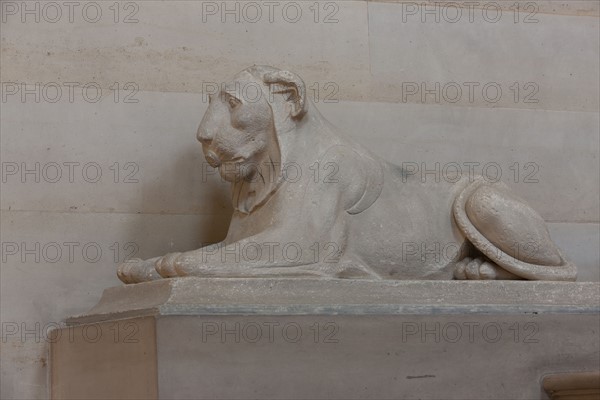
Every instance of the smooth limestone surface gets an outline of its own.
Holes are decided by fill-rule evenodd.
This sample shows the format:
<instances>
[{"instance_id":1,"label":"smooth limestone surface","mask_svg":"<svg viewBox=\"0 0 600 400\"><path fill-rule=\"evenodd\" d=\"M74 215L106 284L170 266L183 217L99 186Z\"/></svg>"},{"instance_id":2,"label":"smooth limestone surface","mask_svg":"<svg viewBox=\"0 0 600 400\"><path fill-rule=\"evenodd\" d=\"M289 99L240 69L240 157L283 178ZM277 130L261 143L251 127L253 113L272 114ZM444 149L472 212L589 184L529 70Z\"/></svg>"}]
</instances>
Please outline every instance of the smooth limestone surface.
<instances>
[{"instance_id":1,"label":"smooth limestone surface","mask_svg":"<svg viewBox=\"0 0 600 400\"><path fill-rule=\"evenodd\" d=\"M536 1L532 10L527 1L503 2L500 21L488 22L481 6L475 7L472 23L465 8L459 21L447 22L454 9L439 9L423 18L424 7L412 10L413 2L389 1L346 1L322 3L316 23L312 2L299 2L304 14L296 24L285 20L278 7L271 23L266 7L258 23L236 22L231 15L222 21L220 13L203 17L203 8L223 2L121 2L117 21L110 3L101 3L102 17L96 24L85 21L78 7L71 23L67 7L57 23L3 14L0 69L2 82L24 84L14 96L3 88L0 148L3 168L1 199L2 266L0 273L2 335L0 369L1 399L47 399L48 343L43 332L68 316L82 313L96 304L104 288L117 285L115 264L131 253L146 259L172 251L183 251L224 238L231 212L228 189L205 164L194 134L207 102L202 87L228 80L234 73L254 63L266 63L298 71L306 80L313 98L325 116L361 143L392 162L418 163L420 170L442 168L457 161L468 174L466 163L478 163L477 174L491 161L501 167L502 179L546 218L554 240L580 267L580 281L600 280L598 183L599 159L599 9L596 1ZM101 101L84 100L76 87L71 102L67 82L97 85L102 89ZM62 85L62 97L53 102L53 84ZM493 98L496 83L503 93L496 103ZM458 101L454 100L455 83L463 90ZM40 94L38 103L33 93L21 95L32 88ZM468 83L478 84L469 98ZM61 178L56 179L56 165L60 167ZM484 97L483 86L492 86ZM86 94L95 98L93 87Z\"/></svg>"},{"instance_id":2,"label":"smooth limestone surface","mask_svg":"<svg viewBox=\"0 0 600 400\"><path fill-rule=\"evenodd\" d=\"M175 0L167 2L139 2L137 12L130 7L122 11L116 24L114 10L104 6L103 19L93 24L79 16L71 21L65 17L54 23L21 23L20 14L7 19L3 47L11 62L5 62L3 73L7 81L24 82L96 82L107 89L115 83L136 82L143 91L201 92L204 82L221 82L245 67L256 63L283 66L300 71L311 87L318 83L321 90L328 81L338 83L340 97L345 100L402 101L408 91L402 84L427 82L430 86L437 82L442 86L454 82L463 88L462 96L456 96L451 90L445 97L460 105L596 112L599 104L597 92L599 59L592 57L597 53L598 3L585 1L532 2L518 1L500 7L481 2L478 8L457 10L453 7L435 7L435 2L416 2L425 5L414 12L408 2L352 1L324 2L316 9L313 2L282 2L271 14L265 4L259 14L235 2L192 2ZM435 96L409 95L405 102L435 103ZM487 83L499 84L503 93L497 97L492 88L484 97L482 90ZM480 83L471 99L465 85L466 81ZM517 81L520 89L515 101L516 88L509 89ZM209 9L210 4L217 6L216 14ZM125 23L126 14L133 17ZM524 87L530 81L535 87Z\"/></svg>"}]
</instances>

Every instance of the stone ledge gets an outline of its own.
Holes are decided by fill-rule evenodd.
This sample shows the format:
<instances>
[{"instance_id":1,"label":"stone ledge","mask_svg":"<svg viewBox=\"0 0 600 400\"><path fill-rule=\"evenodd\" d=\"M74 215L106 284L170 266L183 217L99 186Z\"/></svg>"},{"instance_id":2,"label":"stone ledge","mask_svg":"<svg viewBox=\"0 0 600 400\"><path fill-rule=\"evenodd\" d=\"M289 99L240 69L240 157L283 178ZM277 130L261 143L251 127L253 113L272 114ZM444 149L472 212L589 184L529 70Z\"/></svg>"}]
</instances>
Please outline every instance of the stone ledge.
<instances>
[{"instance_id":1,"label":"stone ledge","mask_svg":"<svg viewBox=\"0 0 600 400\"><path fill-rule=\"evenodd\" d=\"M67 319L67 323L71 325L134 317L157 315L393 315L504 314L576 313L581 314L600 313L600 282L496 281L389 281L310 279L230 279L208 278L174 278L139 284L114 287L105 290L99 303L87 313Z\"/></svg>"}]
</instances>

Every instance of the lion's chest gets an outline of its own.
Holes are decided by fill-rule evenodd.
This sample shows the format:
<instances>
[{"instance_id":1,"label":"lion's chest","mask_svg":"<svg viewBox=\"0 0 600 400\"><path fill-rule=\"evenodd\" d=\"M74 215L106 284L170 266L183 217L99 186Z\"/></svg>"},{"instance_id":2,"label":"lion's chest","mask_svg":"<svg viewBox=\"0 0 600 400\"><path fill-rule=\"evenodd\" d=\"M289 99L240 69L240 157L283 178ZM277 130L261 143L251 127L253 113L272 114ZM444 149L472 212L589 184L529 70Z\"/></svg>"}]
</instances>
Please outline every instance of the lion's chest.
<instances>
[{"instance_id":1,"label":"lion's chest","mask_svg":"<svg viewBox=\"0 0 600 400\"><path fill-rule=\"evenodd\" d=\"M260 235L265 240L270 240L269 236L281 239L284 232L287 239L292 240L296 233L289 227L296 225L293 221L302 221L302 205L305 198L306 188L306 182L283 182L264 204L256 208L249 214L234 212L228 233L227 242L234 242L248 237Z\"/></svg>"}]
</instances>

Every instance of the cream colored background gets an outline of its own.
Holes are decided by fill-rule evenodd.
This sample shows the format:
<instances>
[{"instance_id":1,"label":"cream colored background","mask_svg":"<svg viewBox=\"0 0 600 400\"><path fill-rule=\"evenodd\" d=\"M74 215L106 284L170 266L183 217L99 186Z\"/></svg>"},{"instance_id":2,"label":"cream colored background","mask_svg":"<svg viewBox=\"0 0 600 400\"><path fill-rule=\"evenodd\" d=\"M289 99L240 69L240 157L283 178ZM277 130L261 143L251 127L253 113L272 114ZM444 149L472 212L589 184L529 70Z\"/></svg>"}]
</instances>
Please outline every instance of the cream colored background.
<instances>
[{"instance_id":1,"label":"cream colored background","mask_svg":"<svg viewBox=\"0 0 600 400\"><path fill-rule=\"evenodd\" d=\"M80 162L71 184L65 167L58 183L10 174L2 186L2 241L27 245L77 242L72 261L62 244L63 255L55 264L3 253L1 276L2 322L22 324L29 329L61 321L64 317L86 311L97 301L103 288L119 284L115 274L115 242L122 260L127 244L134 241L141 258L194 248L203 242L217 241L225 235L231 211L227 187L213 176L202 179L203 158L194 133L207 105L202 94L203 82L224 82L239 70L258 62L296 70L314 90L310 91L324 115L355 139L392 162L425 162L430 169L435 163L496 162L502 169L502 178L549 221L552 236L581 269L581 280L599 280L599 69L599 8L597 1L538 1L534 23L524 23L526 1L520 1L521 12L514 14L514 1L499 2L504 14L495 24L483 19L483 6L474 9L472 23L465 8L459 22L435 21L435 15L408 15L412 3L392 1L320 1L319 23L314 23L313 2L298 2L304 14L298 23L287 22L277 7L271 23L265 13L256 23L235 23L230 15L224 23L219 15L203 15L202 1L138 1L137 24L120 21L133 9L122 1L118 23L113 22L112 2L98 2L104 14L97 23L85 22L78 7L71 23L65 14L57 23L37 22L30 15L24 24L18 15L3 15L1 81L22 83L34 90L36 83L96 82L103 88L103 99L96 103L85 102L78 89L70 102L66 85L59 102L34 101L34 96L7 95L1 104L2 162L46 166L50 163ZM31 333L22 341L18 335L2 339L1 399L47 398L46 341ZM403 82L428 85L479 82L472 102L464 90L461 100L454 103L428 96L403 96ZM134 104L114 99L114 83L134 82L139 88ZM517 81L522 91L526 82L538 85L537 103L524 103L525 91L515 103L510 87ZM97 162L103 175L100 181L88 184L81 175L81 165ZM481 87L493 81L504 89L499 102L485 101ZM89 242L103 250L98 262L85 261L80 249ZM524 164L536 163L538 183L523 183ZM124 183L127 162L136 164L135 183ZM329 82L337 86L336 103L324 103ZM334 7L337 23L324 23L323 18ZM519 163L521 175L514 180L513 163ZM114 163L119 163L119 183L114 182Z\"/></svg>"}]
</instances>

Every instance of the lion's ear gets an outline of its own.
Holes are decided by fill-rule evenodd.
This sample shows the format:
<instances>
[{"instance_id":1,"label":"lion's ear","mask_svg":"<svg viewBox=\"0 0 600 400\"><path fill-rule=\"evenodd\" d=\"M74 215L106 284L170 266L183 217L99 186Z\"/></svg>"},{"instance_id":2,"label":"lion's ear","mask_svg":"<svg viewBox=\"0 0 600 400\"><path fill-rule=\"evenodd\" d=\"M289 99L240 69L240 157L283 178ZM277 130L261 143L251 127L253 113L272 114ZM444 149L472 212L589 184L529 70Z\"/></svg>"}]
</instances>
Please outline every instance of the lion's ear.
<instances>
[{"instance_id":1,"label":"lion's ear","mask_svg":"<svg viewBox=\"0 0 600 400\"><path fill-rule=\"evenodd\" d=\"M292 102L292 109L291 116L297 119L301 119L307 111L306 92L304 81L297 75L289 71L278 71L274 72L268 73L264 76L265 83L272 84L278 84L284 86L284 89L273 93L285 93L289 94L288 101Z\"/></svg>"}]
</instances>

